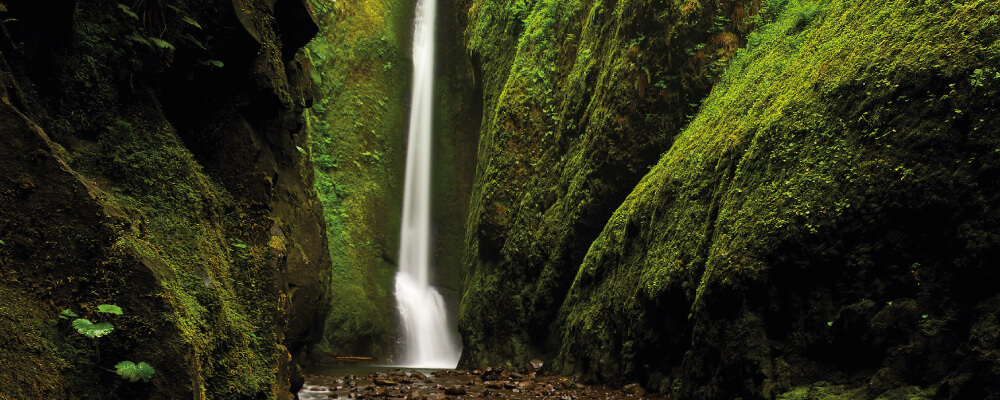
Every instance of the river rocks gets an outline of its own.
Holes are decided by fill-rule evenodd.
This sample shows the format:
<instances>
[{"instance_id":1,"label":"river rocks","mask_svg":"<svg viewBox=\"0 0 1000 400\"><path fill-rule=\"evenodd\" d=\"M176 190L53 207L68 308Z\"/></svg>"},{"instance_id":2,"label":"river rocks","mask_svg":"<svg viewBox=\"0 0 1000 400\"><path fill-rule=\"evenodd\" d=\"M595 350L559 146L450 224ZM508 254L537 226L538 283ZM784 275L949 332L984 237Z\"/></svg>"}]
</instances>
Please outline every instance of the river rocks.
<instances>
[{"instance_id":1,"label":"river rocks","mask_svg":"<svg viewBox=\"0 0 1000 400\"><path fill-rule=\"evenodd\" d=\"M446 395L455 396L459 396L466 395L467 391L464 387L460 385L456 385L456 386L447 387L444 391Z\"/></svg>"},{"instance_id":2,"label":"river rocks","mask_svg":"<svg viewBox=\"0 0 1000 400\"><path fill-rule=\"evenodd\" d=\"M414 390L407 394L405 398L405 399L410 400L423 400L426 398L425 397L420 391Z\"/></svg>"},{"instance_id":3,"label":"river rocks","mask_svg":"<svg viewBox=\"0 0 1000 400\"><path fill-rule=\"evenodd\" d=\"M645 390L641 386L641 385L637 383L633 383L624 386L622 390L623 393L637 396L642 396L645 394Z\"/></svg>"},{"instance_id":4,"label":"river rocks","mask_svg":"<svg viewBox=\"0 0 1000 400\"><path fill-rule=\"evenodd\" d=\"M373 381L374 384L380 386L394 386L398 383L394 381L389 379L379 378L375 378Z\"/></svg>"},{"instance_id":5,"label":"river rocks","mask_svg":"<svg viewBox=\"0 0 1000 400\"><path fill-rule=\"evenodd\" d=\"M484 381L494 381L502 379L504 374L502 369L496 369L489 367L483 372L478 376Z\"/></svg>"},{"instance_id":6,"label":"river rocks","mask_svg":"<svg viewBox=\"0 0 1000 400\"><path fill-rule=\"evenodd\" d=\"M352 389L347 383L333 377L307 376L307 388L299 391L300 400L324 400L335 394L341 399L400 400L450 400L478 398L504 398L504 400L583 400L598 399L602 400L633 399L666 400L665 396L657 394L649 395L640 385L631 385L624 387L612 387L583 385L570 378L553 375L545 375L529 379L512 379L510 375L501 372L496 380L480 381L481 377L491 371L470 371L463 375L447 372L434 374L426 382L417 380L412 384L401 384L402 379L393 377L388 374L372 374L351 382L355 385ZM322 387L328 390L316 391L308 388ZM392 381L395 385L384 385Z\"/></svg>"},{"instance_id":7,"label":"river rocks","mask_svg":"<svg viewBox=\"0 0 1000 400\"><path fill-rule=\"evenodd\" d=\"M529 374L534 373L540 372L544 362L538 359L533 359L524 365Z\"/></svg>"}]
</instances>

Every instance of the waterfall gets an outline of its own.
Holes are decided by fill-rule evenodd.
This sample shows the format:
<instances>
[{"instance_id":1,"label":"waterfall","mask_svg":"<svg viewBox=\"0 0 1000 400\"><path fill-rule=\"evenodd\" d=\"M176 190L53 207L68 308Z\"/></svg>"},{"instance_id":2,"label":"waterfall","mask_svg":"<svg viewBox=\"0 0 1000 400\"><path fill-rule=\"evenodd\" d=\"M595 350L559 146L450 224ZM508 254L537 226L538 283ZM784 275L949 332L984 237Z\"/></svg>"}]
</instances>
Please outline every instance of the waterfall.
<instances>
[{"instance_id":1,"label":"waterfall","mask_svg":"<svg viewBox=\"0 0 1000 400\"><path fill-rule=\"evenodd\" d=\"M432 129L435 18L436 20L436 0L417 0L413 49L413 78L401 236L399 259L399 269L395 281L395 296L404 331L401 364L412 367L435 368L455 368L461 352L449 327L443 298L430 284L430 189Z\"/></svg>"}]
</instances>

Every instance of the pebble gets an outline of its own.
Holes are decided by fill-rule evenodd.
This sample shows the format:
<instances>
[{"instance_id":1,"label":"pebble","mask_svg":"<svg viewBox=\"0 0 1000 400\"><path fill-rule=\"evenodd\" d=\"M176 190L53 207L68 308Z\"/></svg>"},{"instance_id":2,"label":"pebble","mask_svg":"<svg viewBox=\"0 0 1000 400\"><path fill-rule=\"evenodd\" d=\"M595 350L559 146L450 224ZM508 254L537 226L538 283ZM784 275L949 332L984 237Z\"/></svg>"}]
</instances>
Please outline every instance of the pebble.
<instances>
[{"instance_id":1,"label":"pebble","mask_svg":"<svg viewBox=\"0 0 1000 400\"><path fill-rule=\"evenodd\" d=\"M637 396L642 396L645 394L645 390L637 383L633 383L624 386L622 390L625 394L629 394Z\"/></svg>"}]
</instances>

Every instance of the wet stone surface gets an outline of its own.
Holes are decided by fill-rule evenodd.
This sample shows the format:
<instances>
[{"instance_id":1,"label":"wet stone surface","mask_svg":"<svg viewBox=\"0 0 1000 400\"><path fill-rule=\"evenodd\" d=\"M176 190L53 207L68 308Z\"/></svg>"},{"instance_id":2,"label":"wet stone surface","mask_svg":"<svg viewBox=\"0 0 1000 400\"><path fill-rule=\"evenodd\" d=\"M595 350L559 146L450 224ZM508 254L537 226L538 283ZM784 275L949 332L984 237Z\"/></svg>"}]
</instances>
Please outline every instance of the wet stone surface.
<instances>
[{"instance_id":1,"label":"wet stone surface","mask_svg":"<svg viewBox=\"0 0 1000 400\"><path fill-rule=\"evenodd\" d=\"M626 399L667 400L667 396L646 393L638 384L625 385L624 389L580 384L566 377L551 375L539 371L520 373L494 369L469 371L459 370L434 371L424 370L405 370L385 368L379 371L369 370L365 372L337 374L338 371L314 371L306 376L306 384L298 394L301 400L351 399L362 400L366 399L449 400L480 398L548 399L556 400Z\"/></svg>"}]
</instances>

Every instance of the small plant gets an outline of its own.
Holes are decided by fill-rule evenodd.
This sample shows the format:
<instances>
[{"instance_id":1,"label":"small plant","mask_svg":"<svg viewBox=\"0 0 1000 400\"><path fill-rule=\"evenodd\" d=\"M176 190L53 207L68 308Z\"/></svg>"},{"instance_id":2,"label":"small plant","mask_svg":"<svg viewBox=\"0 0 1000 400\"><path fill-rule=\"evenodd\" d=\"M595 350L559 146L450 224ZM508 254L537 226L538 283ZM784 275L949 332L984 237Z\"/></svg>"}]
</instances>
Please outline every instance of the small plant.
<instances>
[{"instance_id":1,"label":"small plant","mask_svg":"<svg viewBox=\"0 0 1000 400\"><path fill-rule=\"evenodd\" d=\"M73 321L71 323L78 333L94 340L95 350L97 357L97 362L100 362L100 354L99 345L97 339L107 335L114 331L114 326L109 322L93 322L86 318L81 317L71 309L67 308L60 313L60 318ZM135 382L141 379L147 383L155 371L148 363L144 362L137 364L131 361L122 361L115 365L116 370L101 368L111 372L115 372L124 379ZM121 307L111 304L102 304L98 306L97 311L102 313L116 315L123 315L123 311Z\"/></svg>"},{"instance_id":2,"label":"small plant","mask_svg":"<svg viewBox=\"0 0 1000 400\"><path fill-rule=\"evenodd\" d=\"M131 361L122 361L115 365L116 371L123 379L127 379L131 382L136 382L141 379L145 382L148 382L150 377L156 372L147 362L141 362L137 365Z\"/></svg>"}]
</instances>

